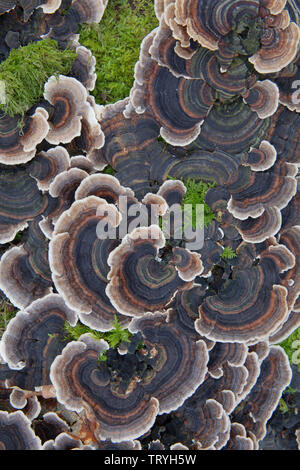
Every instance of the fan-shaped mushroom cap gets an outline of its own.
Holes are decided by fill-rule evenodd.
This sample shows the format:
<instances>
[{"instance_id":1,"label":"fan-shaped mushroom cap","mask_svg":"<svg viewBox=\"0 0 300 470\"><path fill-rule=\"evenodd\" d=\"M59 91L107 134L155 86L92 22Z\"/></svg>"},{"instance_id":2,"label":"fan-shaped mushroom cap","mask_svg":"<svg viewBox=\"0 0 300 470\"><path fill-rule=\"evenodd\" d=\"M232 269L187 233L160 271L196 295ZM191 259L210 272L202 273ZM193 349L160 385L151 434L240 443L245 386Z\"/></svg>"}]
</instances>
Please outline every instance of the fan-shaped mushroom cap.
<instances>
[{"instance_id":1,"label":"fan-shaped mushroom cap","mask_svg":"<svg viewBox=\"0 0 300 470\"><path fill-rule=\"evenodd\" d=\"M268 238L273 236L279 231L281 227L282 221L281 213L279 209L275 207L266 207L262 215L256 218L249 217L245 220L241 221L236 227L245 242L246 241L252 243L259 243L264 241Z\"/></svg>"},{"instance_id":2,"label":"fan-shaped mushroom cap","mask_svg":"<svg viewBox=\"0 0 300 470\"><path fill-rule=\"evenodd\" d=\"M196 285L194 287L177 293L172 304L172 308L168 310L168 319L177 324L181 331L195 341L201 338L204 340L209 351L213 347L214 343L206 338L199 335L196 331L194 325L195 320L198 318L198 309L204 298L206 288Z\"/></svg>"},{"instance_id":3,"label":"fan-shaped mushroom cap","mask_svg":"<svg viewBox=\"0 0 300 470\"><path fill-rule=\"evenodd\" d=\"M232 423L231 425L230 438L227 443L223 450L254 450L254 444L253 440L249 437L247 437L247 433L245 428L242 424L238 423Z\"/></svg>"},{"instance_id":4,"label":"fan-shaped mushroom cap","mask_svg":"<svg viewBox=\"0 0 300 470\"><path fill-rule=\"evenodd\" d=\"M195 323L195 327L198 332L213 340L224 342L228 341L237 342L255 342L267 338L286 320L288 313L286 298L288 290L280 284L279 273L293 266L295 259L290 251L281 245L267 249L260 257L260 264L249 269L235 271L232 281L229 281L217 296L208 297L199 308L200 317Z\"/></svg>"},{"instance_id":5,"label":"fan-shaped mushroom cap","mask_svg":"<svg viewBox=\"0 0 300 470\"><path fill-rule=\"evenodd\" d=\"M77 17L79 14L79 23L98 23L100 22L108 2L108 0L72 0L72 6L71 4L72 13L76 12Z\"/></svg>"},{"instance_id":6,"label":"fan-shaped mushroom cap","mask_svg":"<svg viewBox=\"0 0 300 470\"><path fill-rule=\"evenodd\" d=\"M117 310L125 315L136 316L141 316L146 312L157 311L166 307L178 289L190 286L180 279L175 268L170 264L164 265L157 260L158 250L165 245L165 238L158 226L153 225L149 227L140 227L135 229L124 237L120 245L111 252L108 258L108 264L110 268L108 275L109 283L106 289L106 293Z\"/></svg>"},{"instance_id":7,"label":"fan-shaped mushroom cap","mask_svg":"<svg viewBox=\"0 0 300 470\"><path fill-rule=\"evenodd\" d=\"M41 407L40 403L35 395L30 395L22 390L16 388L11 391L10 397L10 403L13 408L18 409L22 409L27 418L31 420L35 419L39 415L41 411Z\"/></svg>"},{"instance_id":8,"label":"fan-shaped mushroom cap","mask_svg":"<svg viewBox=\"0 0 300 470\"><path fill-rule=\"evenodd\" d=\"M157 145L157 138L159 134L159 127L150 113L146 112L141 115L132 112L129 119L124 118L123 111L128 103L128 99L104 107L99 118L101 122L101 127L105 136L105 144L100 150L96 150L89 154L88 158L92 161L96 169L101 170L108 164L112 166L117 172L117 176L121 184L131 187L135 192L137 196L142 192L142 196L151 191L149 180L149 164L147 160L149 154L152 150L153 145Z\"/></svg>"},{"instance_id":9,"label":"fan-shaped mushroom cap","mask_svg":"<svg viewBox=\"0 0 300 470\"><path fill-rule=\"evenodd\" d=\"M237 153L248 152L251 147L257 147L265 137L268 130L271 124L271 118L260 119L257 114L251 110L250 106L243 102L241 97L232 103L227 105L221 104L214 106L202 125L201 132L199 136L192 145L211 151L216 150L227 152L232 155Z\"/></svg>"},{"instance_id":10,"label":"fan-shaped mushroom cap","mask_svg":"<svg viewBox=\"0 0 300 470\"><path fill-rule=\"evenodd\" d=\"M276 161L277 153L276 148L267 141L263 140L260 145L258 149L250 148L250 150L246 157L245 162L250 165L252 171L264 171L272 167Z\"/></svg>"},{"instance_id":11,"label":"fan-shaped mushroom cap","mask_svg":"<svg viewBox=\"0 0 300 470\"><path fill-rule=\"evenodd\" d=\"M253 19L258 15L259 4L258 0L251 2L244 2L243 7L240 12L240 1L228 2L223 2L213 1L205 2L202 0L197 0L193 2L189 0L182 1L176 0L176 21L186 27L189 36L203 46L209 49L214 50L218 49L218 44L221 38L230 32L237 23L243 16Z\"/></svg>"},{"instance_id":12,"label":"fan-shaped mushroom cap","mask_svg":"<svg viewBox=\"0 0 300 470\"><path fill-rule=\"evenodd\" d=\"M0 411L0 424L1 422L0 430L0 448L3 450L41 450L41 443L39 438L34 433L31 427L31 421L20 411L9 413L5 411Z\"/></svg>"},{"instance_id":13,"label":"fan-shaped mushroom cap","mask_svg":"<svg viewBox=\"0 0 300 470\"><path fill-rule=\"evenodd\" d=\"M96 116L97 111L94 105L90 101L88 96L88 101L85 106L82 112L81 127L81 132L79 136L74 138L68 146L73 155L76 154L85 153L88 158L92 155L99 149L103 147L104 143L104 135L101 128Z\"/></svg>"},{"instance_id":14,"label":"fan-shaped mushroom cap","mask_svg":"<svg viewBox=\"0 0 300 470\"><path fill-rule=\"evenodd\" d=\"M265 80L256 82L254 86L243 96L244 102L248 104L252 110L256 112L260 119L264 119L273 115L276 111L278 107L279 101L279 90L276 84L269 80Z\"/></svg>"},{"instance_id":15,"label":"fan-shaped mushroom cap","mask_svg":"<svg viewBox=\"0 0 300 470\"><path fill-rule=\"evenodd\" d=\"M289 385L291 378L291 371L288 359L283 349L278 346L271 346L269 354L264 360L261 365L261 372L256 383L247 397L246 402L246 408L240 412L237 411L234 416L234 420L243 425L247 429L247 433L251 431L258 440L262 440L266 433L266 424L277 405L283 390Z\"/></svg>"},{"instance_id":16,"label":"fan-shaped mushroom cap","mask_svg":"<svg viewBox=\"0 0 300 470\"><path fill-rule=\"evenodd\" d=\"M40 438L43 444L44 442L54 439L61 433L70 431L68 424L61 418L60 418L56 412L48 412L43 414L41 418L35 421L34 426L35 432Z\"/></svg>"},{"instance_id":17,"label":"fan-shaped mushroom cap","mask_svg":"<svg viewBox=\"0 0 300 470\"><path fill-rule=\"evenodd\" d=\"M50 148L49 150L38 153L30 165L30 169L29 172L32 177L36 179L39 189L44 191L49 189L51 183L57 175L62 172L67 170L70 166L70 158L68 153L66 149L61 146L56 146L58 147Z\"/></svg>"},{"instance_id":18,"label":"fan-shaped mushroom cap","mask_svg":"<svg viewBox=\"0 0 300 470\"><path fill-rule=\"evenodd\" d=\"M108 204L104 199L92 196L74 202L69 210L65 211L56 222L52 240L49 245L49 259L53 280L58 291L63 297L69 306L79 312L81 320L92 328L96 326L103 331L110 330L113 322L114 315L118 313L112 305L105 292L107 282L107 274L109 270L107 263L108 254L119 244L119 240L107 239L103 240L97 237L97 225L105 216L105 212L109 215L109 227L115 227L120 221L120 215L115 206ZM128 323L127 318L120 315L119 319L122 324Z\"/></svg>"},{"instance_id":19,"label":"fan-shaped mushroom cap","mask_svg":"<svg viewBox=\"0 0 300 470\"><path fill-rule=\"evenodd\" d=\"M145 433L153 424L158 411L158 400L145 392L140 384L136 383L129 395L114 393L110 384L110 375L105 367L99 365L98 358L102 350L108 347L105 341L87 341L84 334L80 341L69 343L63 351L62 355L57 357L51 368L51 379L57 393L57 399L69 409L77 411L86 410L91 420L96 421L99 425L97 433L101 440L110 439L114 442L120 442L133 439Z\"/></svg>"},{"instance_id":20,"label":"fan-shaped mushroom cap","mask_svg":"<svg viewBox=\"0 0 300 470\"><path fill-rule=\"evenodd\" d=\"M136 64L135 71L135 82L130 94L131 103L137 113L142 113L147 110L152 112L161 128L160 132L162 137L168 142L174 145L186 145L193 141L198 135L200 131L200 127L204 119L209 112L216 98L216 93L207 83L202 80L188 80L184 78L176 78L172 74L166 67L159 66L156 61L152 60L149 54L149 48L152 42L154 35L153 31L142 41L140 61ZM130 117L129 111L130 107L125 110L125 117ZM197 100L193 97L197 95Z\"/></svg>"},{"instance_id":21,"label":"fan-shaped mushroom cap","mask_svg":"<svg viewBox=\"0 0 300 470\"><path fill-rule=\"evenodd\" d=\"M201 261L201 255L198 253L192 252L187 249L178 247L174 247L172 251L173 255L173 262L178 272L180 278L187 282L194 280L196 276L199 276L203 271L203 265Z\"/></svg>"},{"instance_id":22,"label":"fan-shaped mushroom cap","mask_svg":"<svg viewBox=\"0 0 300 470\"><path fill-rule=\"evenodd\" d=\"M182 334L178 327L174 323L165 321L165 315L158 313L153 314L148 314L141 318L136 318L129 324L129 329L132 333L141 332L143 336L143 341L147 350L152 358L155 373L147 379L143 385L145 391L158 400L159 404L159 414L167 413L180 407L187 398L192 395L197 388L204 380L207 369L208 354L206 344L201 340L195 342L188 337Z\"/></svg>"},{"instance_id":23,"label":"fan-shaped mushroom cap","mask_svg":"<svg viewBox=\"0 0 300 470\"><path fill-rule=\"evenodd\" d=\"M79 44L76 48L76 52L77 56L72 66L72 72L71 70L72 75L84 85L86 89L90 91L94 89L97 76L95 70L96 60L91 51L85 47Z\"/></svg>"},{"instance_id":24,"label":"fan-shaped mushroom cap","mask_svg":"<svg viewBox=\"0 0 300 470\"><path fill-rule=\"evenodd\" d=\"M264 74L277 72L281 70L294 60L297 53L300 36L300 29L295 23L291 22L288 27L284 29L270 28L261 40L262 45L261 49L248 59L253 64L256 70L260 73Z\"/></svg>"},{"instance_id":25,"label":"fan-shaped mushroom cap","mask_svg":"<svg viewBox=\"0 0 300 470\"><path fill-rule=\"evenodd\" d=\"M46 15L47 14L51 14L53 13L60 8L62 1L63 0L46 0L40 7Z\"/></svg>"},{"instance_id":26,"label":"fan-shaped mushroom cap","mask_svg":"<svg viewBox=\"0 0 300 470\"><path fill-rule=\"evenodd\" d=\"M246 345L238 343L226 343L216 342L211 351L210 356L208 364L208 372L212 377L217 378L223 375L223 365L228 363L228 364L236 366L240 366L244 364L248 353L248 349Z\"/></svg>"},{"instance_id":27,"label":"fan-shaped mushroom cap","mask_svg":"<svg viewBox=\"0 0 300 470\"><path fill-rule=\"evenodd\" d=\"M30 303L38 298L42 297L52 291L51 285L52 285L51 275L48 260L48 242L39 227L39 218L33 221L28 223L28 230L24 238L26 239L25 243L20 246L14 246L5 252L1 258L0 263L0 287L13 304L19 308L27 307Z\"/></svg>"},{"instance_id":28,"label":"fan-shaped mushroom cap","mask_svg":"<svg viewBox=\"0 0 300 470\"><path fill-rule=\"evenodd\" d=\"M1 113L0 118L0 163L4 163L6 165L13 165L27 162L35 156L37 145L42 142L49 132L48 115L47 110L38 106L32 116L26 116L24 125L21 135L18 125L19 116L13 117Z\"/></svg>"},{"instance_id":29,"label":"fan-shaped mushroom cap","mask_svg":"<svg viewBox=\"0 0 300 470\"><path fill-rule=\"evenodd\" d=\"M54 359L61 351L66 343L64 325L66 320L74 326L77 320L75 313L68 308L58 294L50 294L34 302L24 311L20 311L11 321L2 337L0 345L2 355L11 368L19 371L15 376L7 379L7 386L16 386L26 390L33 390L37 387L50 384L49 375L50 366Z\"/></svg>"},{"instance_id":30,"label":"fan-shaped mushroom cap","mask_svg":"<svg viewBox=\"0 0 300 470\"><path fill-rule=\"evenodd\" d=\"M0 242L5 243L14 239L18 231L22 230L27 227L29 221L41 215L46 210L49 205L49 199L48 195L43 195L38 189L36 181L29 175L26 167L22 166L15 167L7 166L1 166L0 183L0 191L1 195L0 202Z\"/></svg>"},{"instance_id":31,"label":"fan-shaped mushroom cap","mask_svg":"<svg viewBox=\"0 0 300 470\"><path fill-rule=\"evenodd\" d=\"M69 142L81 133L81 125L82 115L86 108L87 104L87 89L75 78L59 75L59 77L52 76L47 81L44 88L44 97L54 108L49 120L50 129L45 139L50 143L56 145Z\"/></svg>"},{"instance_id":32,"label":"fan-shaped mushroom cap","mask_svg":"<svg viewBox=\"0 0 300 470\"><path fill-rule=\"evenodd\" d=\"M118 205L120 195L130 198L134 198L134 192L129 188L125 188L121 186L118 179L111 175L98 173L89 176L83 180L77 189L75 195L76 200L82 199L91 195L97 196L97 197L105 199L109 204L114 204Z\"/></svg>"},{"instance_id":33,"label":"fan-shaped mushroom cap","mask_svg":"<svg viewBox=\"0 0 300 470\"><path fill-rule=\"evenodd\" d=\"M246 175L244 186L240 180L240 186L236 189L235 184L227 186L232 195L227 206L228 209L237 219L244 220L249 217L257 218L261 215L267 207L274 207L280 210L286 207L297 191L297 181L295 177L297 173L297 166L293 164L287 164L282 161L278 161L267 173L263 172L254 172Z\"/></svg>"}]
</instances>

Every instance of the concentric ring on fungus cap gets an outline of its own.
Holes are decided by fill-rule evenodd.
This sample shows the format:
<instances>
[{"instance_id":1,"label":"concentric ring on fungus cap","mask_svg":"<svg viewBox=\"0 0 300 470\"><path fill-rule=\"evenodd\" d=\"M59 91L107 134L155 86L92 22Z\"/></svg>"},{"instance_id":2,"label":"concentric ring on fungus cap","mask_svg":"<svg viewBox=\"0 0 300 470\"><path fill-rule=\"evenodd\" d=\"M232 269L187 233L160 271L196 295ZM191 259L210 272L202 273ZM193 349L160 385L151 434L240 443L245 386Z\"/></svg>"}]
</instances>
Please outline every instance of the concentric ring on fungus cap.
<instances>
[{"instance_id":1,"label":"concentric ring on fungus cap","mask_svg":"<svg viewBox=\"0 0 300 470\"><path fill-rule=\"evenodd\" d=\"M0 112L0 163L7 165L12 165L29 162L35 155L37 145L41 143L48 134L50 128L48 121L48 113L43 107L37 107L31 116L25 115L25 123L22 129L22 133L20 133L20 129L18 126L19 116L11 117Z\"/></svg>"},{"instance_id":2,"label":"concentric ring on fungus cap","mask_svg":"<svg viewBox=\"0 0 300 470\"><path fill-rule=\"evenodd\" d=\"M83 335L79 341L69 343L64 349L61 355L56 358L51 368L51 380L56 390L58 401L67 408L78 412L85 410L88 418L95 426L97 434L101 440L109 439L113 442L135 439L149 430L152 426L158 412L159 403L157 399L151 396L145 391L140 383L136 382L129 395L113 393L110 383L110 375L104 363L99 363L98 358L103 349L107 349L108 345L104 340L96 341Z\"/></svg>"},{"instance_id":3,"label":"concentric ring on fungus cap","mask_svg":"<svg viewBox=\"0 0 300 470\"><path fill-rule=\"evenodd\" d=\"M160 134L169 144L182 146L189 144L199 135L202 122L209 112L216 98L216 91L203 80L191 80L183 78L176 78L166 67L162 67L150 57L149 48L151 46L155 31L144 38L141 47L140 61L135 65L135 81L130 93L131 104L137 113L142 113L146 111L151 111L161 129ZM129 118L128 109L124 115Z\"/></svg>"},{"instance_id":4,"label":"concentric ring on fungus cap","mask_svg":"<svg viewBox=\"0 0 300 470\"><path fill-rule=\"evenodd\" d=\"M247 269L239 269L234 272L233 279L228 281L218 295L207 297L199 308L199 318L195 323L195 330L213 340L222 342L231 341L229 342L252 343L266 339L285 321L289 312L287 304L287 289L283 287L279 274L293 267L296 259L284 245L278 245L267 248L260 256L260 263Z\"/></svg>"},{"instance_id":5,"label":"concentric ring on fungus cap","mask_svg":"<svg viewBox=\"0 0 300 470\"><path fill-rule=\"evenodd\" d=\"M60 75L57 77L52 75L45 84L44 91L44 98L53 106L53 110L50 114L49 121L50 129L46 137L47 141L52 144L57 145L70 142L81 133L81 121L87 105L87 101L88 93L85 87L75 78Z\"/></svg>"},{"instance_id":6,"label":"concentric ring on fungus cap","mask_svg":"<svg viewBox=\"0 0 300 470\"><path fill-rule=\"evenodd\" d=\"M109 283L106 289L106 293L117 310L125 315L136 316L141 316L145 313L150 311L154 312L166 308L177 291L183 288L188 288L190 284L180 279L176 267L170 263L164 265L157 258L158 252L165 244L165 238L162 232L156 224L149 227L140 227L135 229L124 237L121 243L108 257L108 264L110 268L108 275Z\"/></svg>"},{"instance_id":7,"label":"concentric ring on fungus cap","mask_svg":"<svg viewBox=\"0 0 300 470\"><path fill-rule=\"evenodd\" d=\"M11 369L15 369L19 372L13 377L8 378L6 381L7 386L11 387L16 386L26 390L30 390L34 391L36 387L41 387L46 385L50 385L49 373L51 364L55 358L62 350L66 343L66 334L64 326L66 321L74 326L77 321L77 315L70 309L65 304L62 298L57 294L50 294L35 301L24 310L18 312L16 316L11 320L1 340L1 354Z\"/></svg>"},{"instance_id":8,"label":"concentric ring on fungus cap","mask_svg":"<svg viewBox=\"0 0 300 470\"><path fill-rule=\"evenodd\" d=\"M0 411L0 450L41 450L41 441L34 433L31 427L31 421L26 417L22 411L18 411L11 413L4 411Z\"/></svg>"},{"instance_id":9,"label":"concentric ring on fungus cap","mask_svg":"<svg viewBox=\"0 0 300 470\"><path fill-rule=\"evenodd\" d=\"M69 307L78 311L81 320L90 327L106 331L111 329L115 314L119 315L104 291L108 283L107 276L109 269L107 262L108 255L120 242L116 239L101 239L97 237L97 225L105 217L110 227L116 227L122 218L115 206L107 203L104 199L94 196L90 196L74 202L71 207L60 216L56 223L52 239L49 245L49 262L55 287L62 296ZM129 319L120 315L119 320L123 325L128 324Z\"/></svg>"}]
</instances>

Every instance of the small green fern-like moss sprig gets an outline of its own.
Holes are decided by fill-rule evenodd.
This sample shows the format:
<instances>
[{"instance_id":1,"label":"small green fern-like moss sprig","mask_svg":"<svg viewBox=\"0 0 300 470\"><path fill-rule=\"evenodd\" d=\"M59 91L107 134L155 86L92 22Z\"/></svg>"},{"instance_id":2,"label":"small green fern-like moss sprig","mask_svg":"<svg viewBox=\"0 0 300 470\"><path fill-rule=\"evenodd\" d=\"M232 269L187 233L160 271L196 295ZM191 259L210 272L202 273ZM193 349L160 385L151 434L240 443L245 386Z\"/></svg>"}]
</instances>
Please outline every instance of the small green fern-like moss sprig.
<instances>
[{"instance_id":1,"label":"small green fern-like moss sprig","mask_svg":"<svg viewBox=\"0 0 300 470\"><path fill-rule=\"evenodd\" d=\"M113 328L106 332L102 332L92 329L85 325L80 322L78 322L75 326L71 326L67 321L64 326L66 332L65 339L68 341L77 341L81 335L85 334L89 334L93 338L97 340L104 339L108 343L110 348L117 348L122 342L129 343L132 335L128 329L123 328L118 319L116 315L114 315ZM106 360L106 354L104 350L99 357L99 360L102 361Z\"/></svg>"},{"instance_id":2,"label":"small green fern-like moss sprig","mask_svg":"<svg viewBox=\"0 0 300 470\"><path fill-rule=\"evenodd\" d=\"M192 205L192 227L195 231L197 220L196 213L196 209L197 205L204 205L204 224L206 228L216 217L215 214L205 202L205 197L208 190L216 185L216 181L209 182L205 182L201 180L197 181L192 178L183 179L185 178L176 178L169 176L167 178L171 180L176 180L178 179L183 182L186 188L186 192L182 204L182 211L184 211L184 205Z\"/></svg>"},{"instance_id":3,"label":"small green fern-like moss sprig","mask_svg":"<svg viewBox=\"0 0 300 470\"><path fill-rule=\"evenodd\" d=\"M225 247L221 255L221 258L225 260L230 260L236 258L237 256L236 252L230 247L228 246L226 247Z\"/></svg>"}]
</instances>

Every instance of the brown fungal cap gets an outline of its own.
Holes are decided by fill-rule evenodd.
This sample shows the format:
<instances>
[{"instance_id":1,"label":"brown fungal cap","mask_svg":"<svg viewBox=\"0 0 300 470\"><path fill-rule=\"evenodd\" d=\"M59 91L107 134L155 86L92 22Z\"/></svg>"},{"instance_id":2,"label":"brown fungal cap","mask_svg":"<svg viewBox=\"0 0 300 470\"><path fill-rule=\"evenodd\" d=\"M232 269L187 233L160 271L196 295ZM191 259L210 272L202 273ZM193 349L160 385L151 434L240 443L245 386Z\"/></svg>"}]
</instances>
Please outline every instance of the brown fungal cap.
<instances>
[{"instance_id":1,"label":"brown fungal cap","mask_svg":"<svg viewBox=\"0 0 300 470\"><path fill-rule=\"evenodd\" d=\"M288 309L286 300L287 292L286 288L281 285L279 274L293 266L295 260L291 252L281 245L267 249L261 256L261 260L258 266L254 266L249 269L236 270L232 281L228 281L217 296L208 297L199 308L200 317L195 323L196 330L211 339L219 341L248 342L252 343L266 339L287 319Z\"/></svg>"},{"instance_id":2,"label":"brown fungal cap","mask_svg":"<svg viewBox=\"0 0 300 470\"><path fill-rule=\"evenodd\" d=\"M143 386L146 391L157 399L159 403L159 414L167 413L180 407L187 398L192 395L195 390L203 381L207 370L206 366L208 359L207 348L203 340L195 342L188 337L182 334L178 327L174 323L165 321L165 315L158 313L145 315L141 318L137 318L132 321L129 327L130 331L134 333L138 331L142 333L144 340L146 349L153 359L153 365L155 372L152 377L146 380Z\"/></svg>"},{"instance_id":3,"label":"brown fungal cap","mask_svg":"<svg viewBox=\"0 0 300 470\"><path fill-rule=\"evenodd\" d=\"M108 344L102 341L91 341L87 344L84 337L83 340L69 343L65 348L61 356L57 357L51 368L51 378L56 390L58 400L69 409L80 411L85 408L90 419L99 425L97 432L100 439L110 439L114 442L120 442L133 439L145 433L153 424L158 411L158 401L154 398L149 396L143 389L140 384L136 383L132 392L128 394L117 394L110 385L110 375L107 369L99 364L98 359L100 353Z\"/></svg>"},{"instance_id":4,"label":"brown fungal cap","mask_svg":"<svg viewBox=\"0 0 300 470\"><path fill-rule=\"evenodd\" d=\"M46 137L47 141L52 144L57 145L61 143L68 143L75 137L80 135L81 131L81 125L82 115L85 109L87 100L87 90L79 81L74 78L60 75L58 78L54 76L50 77L46 83L44 89L44 97L54 108L49 120L50 129Z\"/></svg>"},{"instance_id":5,"label":"brown fungal cap","mask_svg":"<svg viewBox=\"0 0 300 470\"><path fill-rule=\"evenodd\" d=\"M264 171L272 167L276 160L277 154L276 148L267 141L263 140L258 149L251 148L246 158L246 163L250 165L252 171Z\"/></svg>"},{"instance_id":6,"label":"brown fungal cap","mask_svg":"<svg viewBox=\"0 0 300 470\"><path fill-rule=\"evenodd\" d=\"M18 385L27 390L33 390L37 387L50 384L49 377L49 372L50 366L56 355L60 353L66 342L64 326L66 321L74 326L77 320L77 315L70 309L65 304L62 298L57 294L50 294L34 302L24 311L20 311L10 322L1 340L1 353L6 361L12 369L20 370L20 373L14 378L8 379L7 383L10 386Z\"/></svg>"},{"instance_id":7,"label":"brown fungal cap","mask_svg":"<svg viewBox=\"0 0 300 470\"><path fill-rule=\"evenodd\" d=\"M172 251L173 255L173 262L178 272L179 277L185 281L188 282L193 280L203 272L203 265L201 261L201 255L198 253L192 252L186 249L178 247L174 247Z\"/></svg>"},{"instance_id":8,"label":"brown fungal cap","mask_svg":"<svg viewBox=\"0 0 300 470\"><path fill-rule=\"evenodd\" d=\"M30 175L36 179L39 189L44 191L49 189L51 183L54 179L56 175L62 172L67 170L70 166L70 158L68 153L66 149L62 146L58 146L45 151L43 151L37 154L30 166Z\"/></svg>"},{"instance_id":9,"label":"brown fungal cap","mask_svg":"<svg viewBox=\"0 0 300 470\"><path fill-rule=\"evenodd\" d=\"M82 321L92 327L104 331L110 330L114 319L114 315L118 313L111 303L105 292L108 281L107 276L109 269L107 262L108 255L120 242L115 239L102 239L97 237L97 225L102 220L106 220L111 228L117 227L122 217L115 206L107 203L104 199L94 196L90 196L74 202L69 210L65 211L56 222L54 234L49 246L49 259L53 280L58 291L63 297L69 306L79 312ZM123 324L128 323L127 318L119 316L119 320Z\"/></svg>"},{"instance_id":10,"label":"brown fungal cap","mask_svg":"<svg viewBox=\"0 0 300 470\"><path fill-rule=\"evenodd\" d=\"M258 440L262 440L266 433L266 424L277 405L283 390L289 385L291 378L291 371L288 359L281 347L277 346L271 346L269 354L262 363L261 368L261 372L256 383L247 397L246 402L247 411L245 413L237 411L234 420L244 425L248 432L251 431Z\"/></svg>"},{"instance_id":11,"label":"brown fungal cap","mask_svg":"<svg viewBox=\"0 0 300 470\"><path fill-rule=\"evenodd\" d=\"M171 263L163 264L157 258L158 250L164 246L165 242L164 235L157 225L151 225L153 226L136 228L129 234L124 237L120 245L109 255L108 262L110 269L108 275L109 283L106 289L106 293L117 310L125 315L136 316L140 316L147 312L165 309L176 292L176 290L190 286L179 278L176 268L171 265Z\"/></svg>"},{"instance_id":12,"label":"brown fungal cap","mask_svg":"<svg viewBox=\"0 0 300 470\"><path fill-rule=\"evenodd\" d=\"M177 78L165 67L161 67L150 57L149 50L154 36L155 30L142 41L140 61L136 64L135 71L135 82L130 94L131 104L137 113L142 113L148 110L152 113L160 127L160 134L166 141L174 145L186 145L192 142L199 134L201 125L204 119L209 112L216 98L215 90L202 80L188 80L184 78ZM130 118L130 111L131 107L127 106L124 115ZM197 102L191 97L197 96Z\"/></svg>"},{"instance_id":13,"label":"brown fungal cap","mask_svg":"<svg viewBox=\"0 0 300 470\"><path fill-rule=\"evenodd\" d=\"M264 119L273 115L276 111L278 107L279 99L279 90L276 84L269 80L265 80L256 82L254 86L244 95L244 102L249 104L250 108L257 113L260 119Z\"/></svg>"},{"instance_id":14,"label":"brown fungal cap","mask_svg":"<svg viewBox=\"0 0 300 470\"><path fill-rule=\"evenodd\" d=\"M20 129L18 126L18 117L10 117L2 113L0 116L0 163L7 165L12 165L29 162L35 155L37 145L42 142L44 138L48 135L49 130L48 115L47 111L43 108L37 107L33 115L25 117L25 124L20 136Z\"/></svg>"},{"instance_id":15,"label":"brown fungal cap","mask_svg":"<svg viewBox=\"0 0 300 470\"><path fill-rule=\"evenodd\" d=\"M262 48L248 59L254 66L257 71L264 74L277 72L281 70L294 60L297 53L300 36L300 31L298 26L292 21L286 29L269 29L263 40Z\"/></svg>"},{"instance_id":16,"label":"brown fungal cap","mask_svg":"<svg viewBox=\"0 0 300 470\"><path fill-rule=\"evenodd\" d=\"M28 229L24 239L25 243L20 246L14 246L5 252L1 258L0 263L0 286L12 303L19 308L27 307L30 303L38 298L42 297L52 291L52 283L50 270L48 260L48 241L40 229L39 224L39 217L33 221L28 222Z\"/></svg>"}]
</instances>

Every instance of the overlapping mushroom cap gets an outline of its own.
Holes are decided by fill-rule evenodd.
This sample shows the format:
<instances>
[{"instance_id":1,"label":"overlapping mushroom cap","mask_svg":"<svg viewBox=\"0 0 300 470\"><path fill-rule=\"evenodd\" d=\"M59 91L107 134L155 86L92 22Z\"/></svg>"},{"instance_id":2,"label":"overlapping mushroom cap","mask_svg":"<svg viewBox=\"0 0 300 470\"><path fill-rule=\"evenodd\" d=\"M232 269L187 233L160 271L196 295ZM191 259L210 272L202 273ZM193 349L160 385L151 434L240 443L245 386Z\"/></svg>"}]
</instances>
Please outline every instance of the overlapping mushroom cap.
<instances>
[{"instance_id":1,"label":"overlapping mushroom cap","mask_svg":"<svg viewBox=\"0 0 300 470\"><path fill-rule=\"evenodd\" d=\"M6 384L11 387L16 386L25 390L35 390L35 387L41 387L45 385L50 385L49 374L50 367L57 354L59 354L66 343L64 326L66 321L73 326L77 320L77 315L70 309L65 304L62 298L57 294L50 294L34 302L23 311L18 312L15 318L12 319L1 340L1 354L11 369L18 371L13 377L8 377Z\"/></svg>"},{"instance_id":2,"label":"overlapping mushroom cap","mask_svg":"<svg viewBox=\"0 0 300 470\"><path fill-rule=\"evenodd\" d=\"M102 350L108 346L105 342L92 340L84 335L79 341L70 343L55 361L51 369L51 378L57 393L58 400L70 409L79 411L85 408L90 420L98 424L97 434L102 439L110 439L114 442L131 439L146 432L153 425L156 415L176 409L195 389L204 379L208 355L204 341L194 342L179 332L175 325L166 323L164 314L149 315L134 321L131 326L132 333L139 331L142 335L143 349L127 355L112 354L103 362L99 362L98 357ZM131 363L131 369L127 368Z\"/></svg>"}]
</instances>

